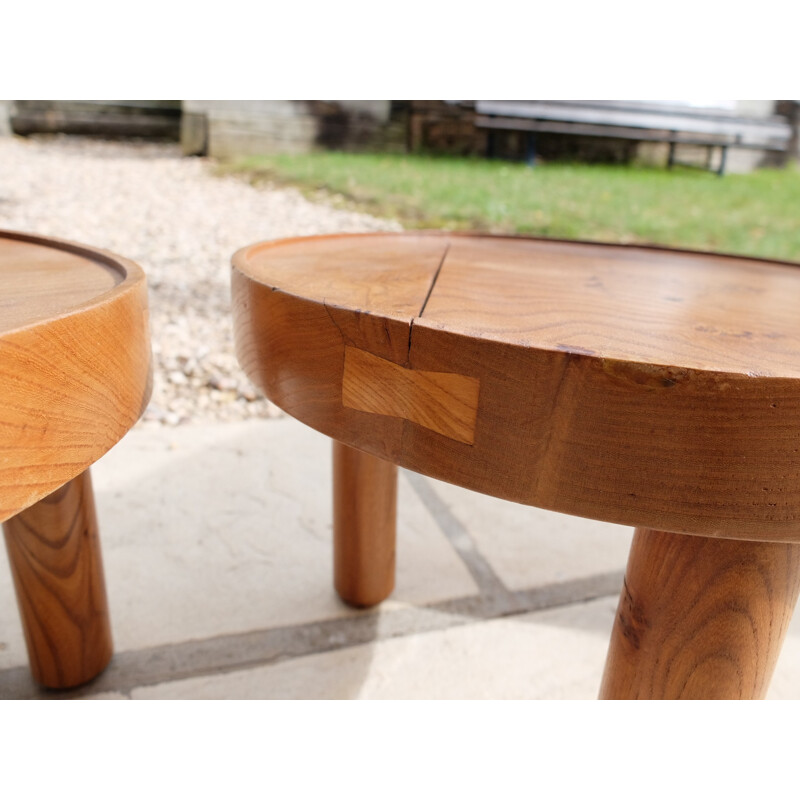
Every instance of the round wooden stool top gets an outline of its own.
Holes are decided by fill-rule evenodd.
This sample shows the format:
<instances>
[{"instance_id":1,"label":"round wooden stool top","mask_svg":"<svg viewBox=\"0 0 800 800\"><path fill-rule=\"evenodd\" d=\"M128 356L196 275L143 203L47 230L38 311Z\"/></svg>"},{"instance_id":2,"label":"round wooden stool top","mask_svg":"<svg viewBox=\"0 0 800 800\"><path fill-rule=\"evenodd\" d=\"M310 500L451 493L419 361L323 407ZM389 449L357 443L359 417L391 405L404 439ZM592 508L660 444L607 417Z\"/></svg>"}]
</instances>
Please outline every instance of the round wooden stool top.
<instances>
[{"instance_id":1,"label":"round wooden stool top","mask_svg":"<svg viewBox=\"0 0 800 800\"><path fill-rule=\"evenodd\" d=\"M145 277L136 263L94 248L36 236L0 231L0 522L16 514L84 471L123 437L144 411L151 389L150 348Z\"/></svg>"},{"instance_id":2,"label":"round wooden stool top","mask_svg":"<svg viewBox=\"0 0 800 800\"><path fill-rule=\"evenodd\" d=\"M410 233L316 237L255 244L234 254L232 277L237 354L244 369L276 404L301 421L338 440L418 472L488 494L565 513L666 531L768 541L800 541L800 267L792 264L654 248L501 237Z\"/></svg>"}]
</instances>

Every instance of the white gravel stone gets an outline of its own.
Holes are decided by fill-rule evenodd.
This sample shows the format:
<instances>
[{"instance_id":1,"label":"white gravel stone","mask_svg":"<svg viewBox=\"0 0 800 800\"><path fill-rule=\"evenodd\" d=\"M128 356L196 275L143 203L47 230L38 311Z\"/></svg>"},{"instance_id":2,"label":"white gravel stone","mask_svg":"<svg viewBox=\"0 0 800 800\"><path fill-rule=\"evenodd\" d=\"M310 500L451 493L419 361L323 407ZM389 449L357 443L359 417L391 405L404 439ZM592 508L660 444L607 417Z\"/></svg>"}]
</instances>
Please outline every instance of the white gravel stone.
<instances>
[{"instance_id":1,"label":"white gravel stone","mask_svg":"<svg viewBox=\"0 0 800 800\"><path fill-rule=\"evenodd\" d=\"M110 250L138 262L147 274L154 363L154 384L152 400L143 421L174 426L196 421L231 420L278 416L281 412L261 395L244 376L234 356L230 304L230 257L237 249L260 240L313 234L401 229L398 223L310 202L294 189L252 186L240 178L216 176L213 160L181 157L178 145L131 142L109 142L70 137L30 138L0 137L0 227L68 239Z\"/></svg>"}]
</instances>

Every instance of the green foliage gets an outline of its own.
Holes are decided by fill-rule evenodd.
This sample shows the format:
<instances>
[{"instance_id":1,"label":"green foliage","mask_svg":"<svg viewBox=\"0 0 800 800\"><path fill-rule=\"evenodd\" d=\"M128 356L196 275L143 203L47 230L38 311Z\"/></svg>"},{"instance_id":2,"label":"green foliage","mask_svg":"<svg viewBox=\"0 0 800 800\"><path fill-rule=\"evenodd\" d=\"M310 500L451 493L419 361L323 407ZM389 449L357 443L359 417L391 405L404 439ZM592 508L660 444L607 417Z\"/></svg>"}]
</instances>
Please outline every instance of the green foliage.
<instances>
[{"instance_id":1,"label":"green foliage","mask_svg":"<svg viewBox=\"0 0 800 800\"><path fill-rule=\"evenodd\" d=\"M435 227L631 243L652 243L800 261L800 173L793 169L759 171L751 174L718 176L699 170L566 164L544 164L531 169L523 164L475 159L421 156L318 153L310 155L280 155L246 159L232 168L260 179L296 184L307 191L321 191L341 202L381 215L398 218L406 227Z\"/></svg>"}]
</instances>

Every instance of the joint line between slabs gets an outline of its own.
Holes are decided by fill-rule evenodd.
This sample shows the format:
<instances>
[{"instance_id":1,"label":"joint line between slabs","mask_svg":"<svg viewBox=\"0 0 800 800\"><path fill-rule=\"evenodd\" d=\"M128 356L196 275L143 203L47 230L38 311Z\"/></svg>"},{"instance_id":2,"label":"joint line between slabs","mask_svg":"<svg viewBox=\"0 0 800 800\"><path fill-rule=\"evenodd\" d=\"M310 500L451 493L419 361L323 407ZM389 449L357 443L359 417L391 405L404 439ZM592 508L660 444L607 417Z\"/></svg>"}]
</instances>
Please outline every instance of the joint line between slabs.
<instances>
[{"instance_id":1,"label":"joint line between slabs","mask_svg":"<svg viewBox=\"0 0 800 800\"><path fill-rule=\"evenodd\" d=\"M87 685L66 691L46 690L35 685L26 665L0 670L0 699L68 699L114 692L129 697L135 689L201 677L209 677L252 669L302 657L418 634L440 631L472 623L482 622L589 601L618 594L622 579L621 571L521 591L509 592L502 596L471 595L425 606L366 612L356 616L222 636L117 653L104 673Z\"/></svg>"},{"instance_id":2,"label":"joint line between slabs","mask_svg":"<svg viewBox=\"0 0 800 800\"><path fill-rule=\"evenodd\" d=\"M490 564L480 552L473 538L466 527L453 514L426 477L403 469L404 475L423 504L432 516L447 539L469 571L478 586L480 593L491 596L508 597L512 594L494 571Z\"/></svg>"}]
</instances>

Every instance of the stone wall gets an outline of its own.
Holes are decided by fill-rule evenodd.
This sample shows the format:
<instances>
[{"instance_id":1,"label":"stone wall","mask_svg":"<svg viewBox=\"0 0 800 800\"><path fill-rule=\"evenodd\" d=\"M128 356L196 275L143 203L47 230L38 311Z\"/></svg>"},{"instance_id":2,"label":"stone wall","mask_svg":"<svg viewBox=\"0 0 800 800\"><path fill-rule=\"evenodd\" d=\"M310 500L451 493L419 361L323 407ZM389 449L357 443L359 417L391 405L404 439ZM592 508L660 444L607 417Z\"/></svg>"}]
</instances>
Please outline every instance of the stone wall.
<instances>
[{"instance_id":1,"label":"stone wall","mask_svg":"<svg viewBox=\"0 0 800 800\"><path fill-rule=\"evenodd\" d=\"M10 116L12 101L6 100L0 100L0 136L6 136L11 135Z\"/></svg>"},{"instance_id":2,"label":"stone wall","mask_svg":"<svg viewBox=\"0 0 800 800\"><path fill-rule=\"evenodd\" d=\"M405 131L391 118L392 101L374 100L357 101L345 100L328 101L270 100L235 101L223 100L183 100L181 143L184 154L207 155L223 159L278 152L301 153L320 148L343 150L392 149L392 143L402 145Z\"/></svg>"}]
</instances>

